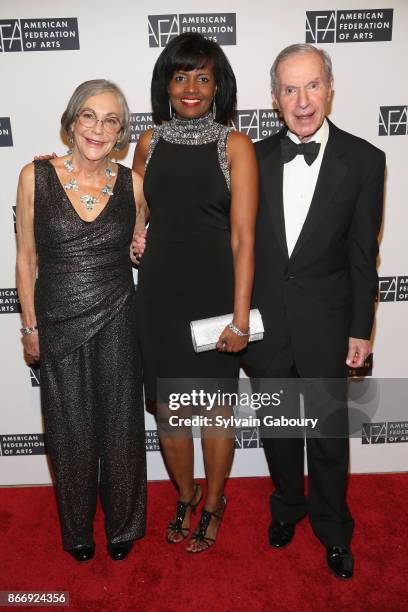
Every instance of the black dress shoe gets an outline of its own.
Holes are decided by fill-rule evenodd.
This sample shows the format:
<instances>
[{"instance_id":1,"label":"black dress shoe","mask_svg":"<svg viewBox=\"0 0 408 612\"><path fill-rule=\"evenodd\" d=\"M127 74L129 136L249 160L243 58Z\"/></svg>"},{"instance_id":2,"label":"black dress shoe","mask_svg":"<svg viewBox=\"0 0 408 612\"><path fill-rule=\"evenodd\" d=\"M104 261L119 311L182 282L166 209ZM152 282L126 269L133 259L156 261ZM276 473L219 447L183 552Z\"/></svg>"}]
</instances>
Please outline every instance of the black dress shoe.
<instances>
[{"instance_id":1,"label":"black dress shoe","mask_svg":"<svg viewBox=\"0 0 408 612\"><path fill-rule=\"evenodd\" d=\"M113 543L108 543L108 550L110 555L113 560L124 560L128 555L132 549L134 542L132 541L123 541L125 542Z\"/></svg>"},{"instance_id":2,"label":"black dress shoe","mask_svg":"<svg viewBox=\"0 0 408 612\"><path fill-rule=\"evenodd\" d=\"M334 547L326 547L327 559L327 563L330 570L336 577L344 580L351 579L353 575L353 571L354 563L352 553L348 548L342 547Z\"/></svg>"},{"instance_id":3,"label":"black dress shoe","mask_svg":"<svg viewBox=\"0 0 408 612\"><path fill-rule=\"evenodd\" d=\"M287 523L279 521L273 521L269 528L269 542L272 547L278 548L282 548L288 545L292 541L295 531L295 523Z\"/></svg>"},{"instance_id":4,"label":"black dress shoe","mask_svg":"<svg viewBox=\"0 0 408 612\"><path fill-rule=\"evenodd\" d=\"M69 550L68 551L71 556L79 562L84 562L88 561L92 559L95 553L95 545L90 546L82 546Z\"/></svg>"}]
</instances>

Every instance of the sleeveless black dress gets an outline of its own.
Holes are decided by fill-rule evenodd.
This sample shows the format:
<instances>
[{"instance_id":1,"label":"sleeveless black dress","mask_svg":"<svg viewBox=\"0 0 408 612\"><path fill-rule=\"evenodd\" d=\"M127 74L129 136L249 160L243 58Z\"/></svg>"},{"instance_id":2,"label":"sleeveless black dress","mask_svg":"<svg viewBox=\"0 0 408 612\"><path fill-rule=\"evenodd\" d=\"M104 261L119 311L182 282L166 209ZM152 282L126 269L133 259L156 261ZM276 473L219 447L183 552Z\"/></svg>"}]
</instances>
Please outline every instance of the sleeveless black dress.
<instances>
[{"instance_id":1,"label":"sleeveless black dress","mask_svg":"<svg viewBox=\"0 0 408 612\"><path fill-rule=\"evenodd\" d=\"M141 341L146 398L156 402L157 393L156 384L158 378L238 378L239 362L236 355L210 351L198 354L194 352L189 321L232 313L234 304L234 276L230 229L230 181L226 147L229 129L214 122L211 116L195 120L172 119L168 124L154 128L144 182L144 191L150 211L150 220L146 247L139 269L137 298L139 319L139 336Z\"/></svg>"}]
</instances>

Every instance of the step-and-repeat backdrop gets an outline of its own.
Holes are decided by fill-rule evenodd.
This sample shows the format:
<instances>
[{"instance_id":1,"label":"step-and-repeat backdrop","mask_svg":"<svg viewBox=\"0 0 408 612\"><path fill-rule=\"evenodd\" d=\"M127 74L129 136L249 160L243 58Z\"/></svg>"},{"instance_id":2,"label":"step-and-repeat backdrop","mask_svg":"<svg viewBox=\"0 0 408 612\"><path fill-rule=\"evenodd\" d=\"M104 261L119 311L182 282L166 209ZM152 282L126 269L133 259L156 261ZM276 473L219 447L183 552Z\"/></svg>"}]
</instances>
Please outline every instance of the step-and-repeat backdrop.
<instances>
[{"instance_id":1,"label":"step-and-repeat backdrop","mask_svg":"<svg viewBox=\"0 0 408 612\"><path fill-rule=\"evenodd\" d=\"M152 126L149 91L152 68L161 50L173 36L186 31L197 31L222 44L237 76L239 95L235 127L255 140L265 138L279 129L279 116L272 110L268 74L274 58L283 47L296 42L312 42L327 50L333 58L335 89L331 118L339 127L363 137L387 153L387 179L385 221L381 237L380 282L373 364L368 364L365 373L376 379L404 378L407 372L408 314L407 168L408 84L405 61L408 56L408 3L404 0L336 0L296 0L286 3L257 0L167 2L158 0L143 1L79 0L1 0L0 7L0 323L1 352L0 381L0 484L50 483L42 425L40 401L40 372L24 363L19 333L20 322L18 298L15 287L15 219L16 187L20 168L38 153L65 152L60 137L60 117L75 86L90 78L107 78L122 86L132 111L132 138L124 163L131 164L135 143L142 131ZM351 470L356 473L407 470L408 417L398 416L391 410L361 425L351 442ZM267 474L257 429L243 427L237 433L233 476L246 476ZM155 420L146 414L146 443L149 479L168 478L159 450ZM197 474L204 472L197 452ZM382 387L379 381L374 394L381 397Z\"/></svg>"}]
</instances>

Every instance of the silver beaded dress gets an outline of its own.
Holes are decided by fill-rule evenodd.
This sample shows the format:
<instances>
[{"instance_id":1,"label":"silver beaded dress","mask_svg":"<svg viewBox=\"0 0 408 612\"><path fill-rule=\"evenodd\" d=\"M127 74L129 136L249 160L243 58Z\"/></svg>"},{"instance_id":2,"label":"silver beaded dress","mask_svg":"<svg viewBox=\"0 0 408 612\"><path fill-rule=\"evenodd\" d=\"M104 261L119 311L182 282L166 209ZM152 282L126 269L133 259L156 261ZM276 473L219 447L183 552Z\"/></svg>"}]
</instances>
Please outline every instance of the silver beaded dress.
<instances>
[{"instance_id":1,"label":"silver beaded dress","mask_svg":"<svg viewBox=\"0 0 408 612\"><path fill-rule=\"evenodd\" d=\"M238 356L212 351L198 354L194 352L189 321L231 313L234 305L234 276L230 229L230 177L226 151L229 129L215 122L210 115L203 118L188 120L173 119L168 123L154 128L144 180L144 191L150 211L150 220L146 247L139 270L137 298L146 397L153 402L157 399L157 378L211 378L236 379L239 371Z\"/></svg>"},{"instance_id":2,"label":"silver beaded dress","mask_svg":"<svg viewBox=\"0 0 408 612\"><path fill-rule=\"evenodd\" d=\"M47 445L54 472L64 548L68 550L93 544L93 520L99 491L104 511L106 534L109 542L117 543L142 537L145 530L146 481L144 416L140 359L138 349L135 293L129 251L135 220L135 208L131 171L120 164L113 194L95 221L85 222L75 211L51 163L44 160L35 162L34 230L38 257L38 277L35 290L35 302L41 353L41 395Z\"/></svg>"}]
</instances>

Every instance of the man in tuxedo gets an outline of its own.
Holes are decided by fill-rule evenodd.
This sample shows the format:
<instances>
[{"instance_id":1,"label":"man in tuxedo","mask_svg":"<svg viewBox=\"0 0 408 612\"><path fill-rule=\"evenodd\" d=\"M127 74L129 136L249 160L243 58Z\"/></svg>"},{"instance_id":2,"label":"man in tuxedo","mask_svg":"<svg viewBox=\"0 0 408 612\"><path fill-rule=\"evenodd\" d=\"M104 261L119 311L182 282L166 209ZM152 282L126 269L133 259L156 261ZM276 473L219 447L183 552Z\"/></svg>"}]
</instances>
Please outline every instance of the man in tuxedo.
<instances>
[{"instance_id":1,"label":"man in tuxedo","mask_svg":"<svg viewBox=\"0 0 408 612\"><path fill-rule=\"evenodd\" d=\"M347 367L359 368L371 351L370 341L378 279L376 270L377 238L381 223L385 161L384 153L364 140L339 129L325 115L332 96L332 69L330 56L307 43L286 47L277 57L271 69L272 94L275 106L280 109L287 127L277 134L257 143L256 148L260 171L260 206L257 223L255 279L253 305L261 311L265 328L264 340L248 347L246 361L252 378L289 378L301 381L338 379L346 385ZM294 536L296 523L307 514L315 534L326 548L327 565L337 577L347 579L353 576L353 558L350 548L353 520L346 502L346 484L348 469L348 435L323 435L319 437L262 438L275 489L270 501L272 520L269 530L270 545L278 549L289 544ZM310 394L305 381L305 412L309 403L320 404L321 415L330 402L315 384ZM347 428L347 398L333 392L337 423ZM306 442L309 482L307 500L304 491L304 446Z\"/></svg>"}]
</instances>

